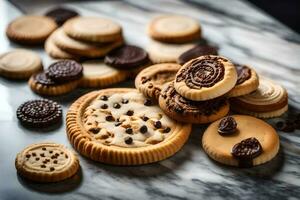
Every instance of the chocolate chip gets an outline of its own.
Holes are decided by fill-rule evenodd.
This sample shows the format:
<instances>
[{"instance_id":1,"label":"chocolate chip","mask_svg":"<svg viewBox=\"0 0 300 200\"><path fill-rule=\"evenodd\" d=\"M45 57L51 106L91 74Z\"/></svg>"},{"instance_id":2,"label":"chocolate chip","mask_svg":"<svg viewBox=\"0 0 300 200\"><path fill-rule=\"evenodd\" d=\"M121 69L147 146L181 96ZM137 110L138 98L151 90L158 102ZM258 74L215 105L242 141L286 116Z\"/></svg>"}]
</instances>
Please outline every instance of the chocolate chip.
<instances>
[{"instance_id":1,"label":"chocolate chip","mask_svg":"<svg viewBox=\"0 0 300 200\"><path fill-rule=\"evenodd\" d=\"M130 137L128 136L124 138L125 143L127 144L131 144L133 141L134 140Z\"/></svg>"},{"instance_id":2,"label":"chocolate chip","mask_svg":"<svg viewBox=\"0 0 300 200\"><path fill-rule=\"evenodd\" d=\"M125 132L128 134L132 134L133 132L132 128L126 128Z\"/></svg>"},{"instance_id":3,"label":"chocolate chip","mask_svg":"<svg viewBox=\"0 0 300 200\"><path fill-rule=\"evenodd\" d=\"M123 123L122 122L119 122L115 123L115 126L119 126Z\"/></svg>"},{"instance_id":4,"label":"chocolate chip","mask_svg":"<svg viewBox=\"0 0 300 200\"><path fill-rule=\"evenodd\" d=\"M163 131L163 133L169 133L171 131L170 127L166 127Z\"/></svg>"},{"instance_id":5,"label":"chocolate chip","mask_svg":"<svg viewBox=\"0 0 300 200\"><path fill-rule=\"evenodd\" d=\"M102 105L101 106L102 109L107 109L108 107L108 105L106 104L104 104Z\"/></svg>"},{"instance_id":6,"label":"chocolate chip","mask_svg":"<svg viewBox=\"0 0 300 200\"><path fill-rule=\"evenodd\" d=\"M153 88L153 84L151 83L149 83L148 86L149 89Z\"/></svg>"},{"instance_id":7,"label":"chocolate chip","mask_svg":"<svg viewBox=\"0 0 300 200\"><path fill-rule=\"evenodd\" d=\"M40 154L41 157L45 157L45 154L43 153Z\"/></svg>"},{"instance_id":8,"label":"chocolate chip","mask_svg":"<svg viewBox=\"0 0 300 200\"><path fill-rule=\"evenodd\" d=\"M105 95L102 95L100 98L100 100L107 101L108 99L109 98Z\"/></svg>"},{"instance_id":9,"label":"chocolate chip","mask_svg":"<svg viewBox=\"0 0 300 200\"><path fill-rule=\"evenodd\" d=\"M162 127L162 125L160 121L156 121L155 123L154 121L154 127L158 129Z\"/></svg>"},{"instance_id":10,"label":"chocolate chip","mask_svg":"<svg viewBox=\"0 0 300 200\"><path fill-rule=\"evenodd\" d=\"M140 132L142 133L146 133L148 130L147 126L144 125L140 127Z\"/></svg>"},{"instance_id":11,"label":"chocolate chip","mask_svg":"<svg viewBox=\"0 0 300 200\"><path fill-rule=\"evenodd\" d=\"M54 167L50 167L50 171L54 171L56 169Z\"/></svg>"},{"instance_id":12,"label":"chocolate chip","mask_svg":"<svg viewBox=\"0 0 300 200\"><path fill-rule=\"evenodd\" d=\"M281 131L288 132L293 132L295 130L294 123L292 121L288 120L284 121L278 121L276 124L276 128Z\"/></svg>"},{"instance_id":13,"label":"chocolate chip","mask_svg":"<svg viewBox=\"0 0 300 200\"><path fill-rule=\"evenodd\" d=\"M144 104L146 106L151 106L152 105L152 101L149 99L145 99Z\"/></svg>"},{"instance_id":14,"label":"chocolate chip","mask_svg":"<svg viewBox=\"0 0 300 200\"><path fill-rule=\"evenodd\" d=\"M110 122L115 120L113 116L112 115L108 115L107 117L106 115L106 119L105 117L106 121L110 121Z\"/></svg>"},{"instance_id":15,"label":"chocolate chip","mask_svg":"<svg viewBox=\"0 0 300 200\"><path fill-rule=\"evenodd\" d=\"M95 134L99 133L100 130L102 130L98 127L92 127L94 128L90 128L89 131Z\"/></svg>"},{"instance_id":16,"label":"chocolate chip","mask_svg":"<svg viewBox=\"0 0 300 200\"><path fill-rule=\"evenodd\" d=\"M46 151L46 148L44 147L43 146L42 150Z\"/></svg>"},{"instance_id":17,"label":"chocolate chip","mask_svg":"<svg viewBox=\"0 0 300 200\"><path fill-rule=\"evenodd\" d=\"M26 157L29 158L32 156L29 154L27 154Z\"/></svg>"},{"instance_id":18,"label":"chocolate chip","mask_svg":"<svg viewBox=\"0 0 300 200\"><path fill-rule=\"evenodd\" d=\"M56 160L54 160L53 163L56 164L59 162Z\"/></svg>"},{"instance_id":19,"label":"chocolate chip","mask_svg":"<svg viewBox=\"0 0 300 200\"><path fill-rule=\"evenodd\" d=\"M122 99L122 104L126 104L130 101L128 99Z\"/></svg>"},{"instance_id":20,"label":"chocolate chip","mask_svg":"<svg viewBox=\"0 0 300 200\"><path fill-rule=\"evenodd\" d=\"M42 162L45 164L47 164L47 161L45 160Z\"/></svg>"},{"instance_id":21,"label":"chocolate chip","mask_svg":"<svg viewBox=\"0 0 300 200\"><path fill-rule=\"evenodd\" d=\"M55 153L55 156L58 157L60 155L57 153Z\"/></svg>"},{"instance_id":22,"label":"chocolate chip","mask_svg":"<svg viewBox=\"0 0 300 200\"><path fill-rule=\"evenodd\" d=\"M42 165L39 167L43 168L46 168L46 165Z\"/></svg>"},{"instance_id":23,"label":"chocolate chip","mask_svg":"<svg viewBox=\"0 0 300 200\"><path fill-rule=\"evenodd\" d=\"M66 153L65 158L68 158L68 155Z\"/></svg>"},{"instance_id":24,"label":"chocolate chip","mask_svg":"<svg viewBox=\"0 0 300 200\"><path fill-rule=\"evenodd\" d=\"M251 160L256 157L260 155L262 153L262 149L261 145L257 139L253 137L252 138L248 138L244 140L243 140L239 143L235 144L232 149L232 155L238 159L245 160Z\"/></svg>"},{"instance_id":25,"label":"chocolate chip","mask_svg":"<svg viewBox=\"0 0 300 200\"><path fill-rule=\"evenodd\" d=\"M53 156L52 154L51 159L56 159L58 157L54 155Z\"/></svg>"},{"instance_id":26,"label":"chocolate chip","mask_svg":"<svg viewBox=\"0 0 300 200\"><path fill-rule=\"evenodd\" d=\"M113 106L115 109L118 109L122 106L118 103L114 103Z\"/></svg>"},{"instance_id":27,"label":"chocolate chip","mask_svg":"<svg viewBox=\"0 0 300 200\"><path fill-rule=\"evenodd\" d=\"M228 117L224 117L220 122L218 128L218 133L223 136L225 135L229 135L235 133L237 128L237 124L234 118L230 116L226 116Z\"/></svg>"},{"instance_id":28,"label":"chocolate chip","mask_svg":"<svg viewBox=\"0 0 300 200\"><path fill-rule=\"evenodd\" d=\"M36 162L37 161L41 159L38 157L35 158Z\"/></svg>"},{"instance_id":29,"label":"chocolate chip","mask_svg":"<svg viewBox=\"0 0 300 200\"><path fill-rule=\"evenodd\" d=\"M33 151L32 156L35 157L36 155L35 151L34 153Z\"/></svg>"},{"instance_id":30,"label":"chocolate chip","mask_svg":"<svg viewBox=\"0 0 300 200\"><path fill-rule=\"evenodd\" d=\"M48 152L51 154L54 152L51 150Z\"/></svg>"},{"instance_id":31,"label":"chocolate chip","mask_svg":"<svg viewBox=\"0 0 300 200\"><path fill-rule=\"evenodd\" d=\"M131 116L134 114L134 111L130 110L128 110L126 114L126 115Z\"/></svg>"},{"instance_id":32,"label":"chocolate chip","mask_svg":"<svg viewBox=\"0 0 300 200\"><path fill-rule=\"evenodd\" d=\"M143 116L140 118L144 121L148 121L150 119L146 116Z\"/></svg>"}]
</instances>

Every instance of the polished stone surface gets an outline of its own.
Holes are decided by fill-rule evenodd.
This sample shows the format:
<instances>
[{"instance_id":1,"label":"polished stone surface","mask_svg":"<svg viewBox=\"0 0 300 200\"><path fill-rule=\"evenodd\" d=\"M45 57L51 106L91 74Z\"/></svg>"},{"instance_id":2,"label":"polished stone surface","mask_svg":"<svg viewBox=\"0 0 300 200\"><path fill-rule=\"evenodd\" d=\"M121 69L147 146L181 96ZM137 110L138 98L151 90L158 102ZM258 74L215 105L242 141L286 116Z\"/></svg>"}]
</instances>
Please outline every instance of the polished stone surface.
<instances>
[{"instance_id":1,"label":"polished stone surface","mask_svg":"<svg viewBox=\"0 0 300 200\"><path fill-rule=\"evenodd\" d=\"M150 199L300 199L300 130L290 133L279 132L281 141L281 150L278 156L272 161L264 165L249 169L240 169L221 165L208 158L203 151L200 144L201 135L205 127L195 127L190 139L180 152L168 159L158 163L148 165L132 167L122 167L106 165L94 162L80 156L81 170L75 177L62 183L52 184L38 184L25 180L17 175L14 166L15 155L27 145L35 142L46 141L52 141L64 144L72 148L66 136L64 123L56 130L31 130L23 128L18 122L15 116L15 111L20 104L27 100L40 97L31 91L25 81L16 81L0 78L0 196L0 200L22 199ZM262 75L269 77L286 87L289 93L290 110L289 115L295 113L300 107L300 36L244 1L228 0L175 1L167 0L143 1L129 0L127 1L113 1L69 2L65 4L76 9L83 15L103 16L116 20L122 24L127 42L145 47L149 41L145 32L145 26L152 17L161 13L172 13L185 14L199 19L202 25L205 39L218 46L221 54L237 62L250 64ZM23 13L31 14L41 14L58 2L27 0L13 0L15 6L5 1L0 1L0 53L20 46L12 44L6 39L5 28L9 21ZM62 104L65 115L69 106L75 99L88 91L79 89L68 95L52 98ZM43 58L44 65L48 66L52 61L45 53L42 48L34 48ZM118 86L133 86L132 82L126 82ZM272 125L278 119L268 120Z\"/></svg>"}]
</instances>

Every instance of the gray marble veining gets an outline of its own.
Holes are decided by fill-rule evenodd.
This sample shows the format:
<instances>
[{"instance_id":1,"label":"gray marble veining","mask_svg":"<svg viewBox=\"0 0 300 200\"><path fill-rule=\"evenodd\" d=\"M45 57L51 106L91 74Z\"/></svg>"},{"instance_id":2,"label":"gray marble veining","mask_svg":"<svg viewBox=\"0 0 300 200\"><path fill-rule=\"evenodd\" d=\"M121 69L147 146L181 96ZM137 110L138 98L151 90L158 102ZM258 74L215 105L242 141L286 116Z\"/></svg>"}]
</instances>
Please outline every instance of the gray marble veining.
<instances>
[{"instance_id":1,"label":"gray marble veining","mask_svg":"<svg viewBox=\"0 0 300 200\"><path fill-rule=\"evenodd\" d=\"M17 176L14 166L15 155L28 144L41 141L53 141L62 143L72 148L67 139L63 123L57 130L47 131L37 131L25 129L19 125L15 116L15 111L19 104L27 100L39 97L31 91L25 82L17 82L0 78L0 182L0 200L17 199L188 199L300 199L300 130L290 133L280 133L281 145L281 151L275 159L264 165L249 169L240 169L221 165L208 158L203 151L200 144L201 135L205 127L196 126L189 140L182 150L172 157L159 163L134 167L122 167L106 165L94 162L80 156L81 166L81 172L70 180L56 184L37 184L23 179ZM221 54L237 62L250 64L262 75L270 77L285 86L289 93L290 115L300 110L300 36L251 5L243 1L233 0L198 1L190 0L185 1L165 0L145 1L129 0L127 1L77 1L64 3L65 5L75 9L85 16L104 16L115 20L122 24L127 42L141 46L146 47L149 41L145 31L145 26L153 16L163 13L175 13L189 15L199 20L202 24L204 37L210 42L218 46ZM0 1L0 53L19 46L9 43L5 36L5 28L9 21L23 13L40 15L60 1L47 1L13 0L14 6L6 1ZM61 103L65 114L71 102L88 91L79 89L69 95L53 99ZM34 48L43 58L46 67L52 60L39 48ZM127 82L118 86L133 86L132 82ZM269 120L272 125L277 119Z\"/></svg>"}]
</instances>

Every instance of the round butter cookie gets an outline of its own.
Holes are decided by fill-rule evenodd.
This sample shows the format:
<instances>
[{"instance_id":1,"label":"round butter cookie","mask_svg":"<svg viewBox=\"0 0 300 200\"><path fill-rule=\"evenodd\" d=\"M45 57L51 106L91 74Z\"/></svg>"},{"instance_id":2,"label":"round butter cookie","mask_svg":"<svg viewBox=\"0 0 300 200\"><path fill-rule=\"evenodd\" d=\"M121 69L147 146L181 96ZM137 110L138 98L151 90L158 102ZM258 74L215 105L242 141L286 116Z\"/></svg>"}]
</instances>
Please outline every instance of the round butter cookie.
<instances>
[{"instance_id":1,"label":"round butter cookie","mask_svg":"<svg viewBox=\"0 0 300 200\"><path fill-rule=\"evenodd\" d=\"M286 90L281 86L275 83L268 79L264 78L260 78L259 85L258 89L251 93L243 96L233 98L232 97L230 101L232 109L237 112L250 115L261 118L268 118L277 117L285 113L288 109L288 95Z\"/></svg>"},{"instance_id":2,"label":"round butter cookie","mask_svg":"<svg viewBox=\"0 0 300 200\"><path fill-rule=\"evenodd\" d=\"M225 116L229 111L229 104L226 98L223 97L206 101L192 101L187 99L183 97L177 93L174 87L174 82L169 82L171 83L166 84L159 97L159 105L162 110L171 118L181 122L197 124L203 124L215 121Z\"/></svg>"},{"instance_id":3,"label":"round butter cookie","mask_svg":"<svg viewBox=\"0 0 300 200\"><path fill-rule=\"evenodd\" d=\"M143 70L136 76L135 81L135 87L142 93L147 97L156 100L158 100L161 90L164 84L168 82L173 81L178 70L180 69L181 65L173 63L163 63L161 64L156 64L146 68Z\"/></svg>"},{"instance_id":4,"label":"round butter cookie","mask_svg":"<svg viewBox=\"0 0 300 200\"><path fill-rule=\"evenodd\" d=\"M259 82L259 78L257 74L254 69L250 68L250 67L245 65L241 65L235 64L236 69L238 77L234 88L227 93L227 96L230 97L235 97L245 95L250 93L254 91L258 88Z\"/></svg>"},{"instance_id":5,"label":"round butter cookie","mask_svg":"<svg viewBox=\"0 0 300 200\"><path fill-rule=\"evenodd\" d=\"M21 16L12 21L8 26L6 30L6 34L8 38L12 41L17 43L31 45L40 44L44 42L47 38L57 27L55 21L48 17L42 16Z\"/></svg>"},{"instance_id":6,"label":"round butter cookie","mask_svg":"<svg viewBox=\"0 0 300 200\"><path fill-rule=\"evenodd\" d=\"M67 114L66 124L68 137L73 145L81 154L94 160L109 164L122 165L137 165L155 162L168 158L177 152L186 142L191 131L191 125L178 123L166 116L158 106L153 104L135 89L123 88L114 88L101 90L89 93L80 98L72 104Z\"/></svg>"},{"instance_id":7,"label":"round butter cookie","mask_svg":"<svg viewBox=\"0 0 300 200\"><path fill-rule=\"evenodd\" d=\"M122 38L122 30L121 26L117 23L111 20L98 17L76 17L67 21L63 26L63 28L67 35L75 39L90 42L95 42L104 43L118 41Z\"/></svg>"},{"instance_id":8,"label":"round butter cookie","mask_svg":"<svg viewBox=\"0 0 300 200\"><path fill-rule=\"evenodd\" d=\"M8 78L17 79L28 79L32 74L42 70L43 68L42 62L40 56L36 53L32 51L23 49L18 49L0 55L0 75Z\"/></svg>"},{"instance_id":9,"label":"round butter cookie","mask_svg":"<svg viewBox=\"0 0 300 200\"><path fill-rule=\"evenodd\" d=\"M173 43L185 43L200 39L201 35L201 28L197 20L194 19L186 16L176 15L162 15L164 16L160 16L153 19L148 26L148 34L154 39L162 42Z\"/></svg>"},{"instance_id":10,"label":"round butter cookie","mask_svg":"<svg viewBox=\"0 0 300 200\"><path fill-rule=\"evenodd\" d=\"M150 60L154 63L162 63L169 62L176 63L180 55L195 46L196 45L192 43L182 44L170 44L162 43L151 40L147 48L147 50L149 54Z\"/></svg>"},{"instance_id":11,"label":"round butter cookie","mask_svg":"<svg viewBox=\"0 0 300 200\"><path fill-rule=\"evenodd\" d=\"M177 92L184 97L191 100L198 101L202 101L216 98L223 95L229 91L234 87L237 80L237 73L235 68L233 64L227 59L223 57L219 56L208 55L206 56L202 56L192 60L183 65L176 75L174 86Z\"/></svg>"},{"instance_id":12,"label":"round butter cookie","mask_svg":"<svg viewBox=\"0 0 300 200\"><path fill-rule=\"evenodd\" d=\"M202 145L205 152L213 159L219 162L227 165L243 167L250 167L262 164L267 162L274 158L278 153L280 144L278 135L272 126L261 120L250 116L242 115L235 115L231 116L228 116L212 123L205 131L202 137Z\"/></svg>"},{"instance_id":13,"label":"round butter cookie","mask_svg":"<svg viewBox=\"0 0 300 200\"><path fill-rule=\"evenodd\" d=\"M109 86L123 81L129 76L129 72L128 72L124 70L119 70L109 66L104 63L103 60L91 60L83 63L82 62L83 70L83 76L80 82L79 86L84 87L96 87L101 88Z\"/></svg>"},{"instance_id":14,"label":"round butter cookie","mask_svg":"<svg viewBox=\"0 0 300 200\"><path fill-rule=\"evenodd\" d=\"M18 153L15 161L15 166L17 170L18 174L24 177L33 181L40 182L56 182L64 180L75 175L79 168L79 161L75 154L60 144L52 143L39 143L30 145L22 151Z\"/></svg>"}]
</instances>

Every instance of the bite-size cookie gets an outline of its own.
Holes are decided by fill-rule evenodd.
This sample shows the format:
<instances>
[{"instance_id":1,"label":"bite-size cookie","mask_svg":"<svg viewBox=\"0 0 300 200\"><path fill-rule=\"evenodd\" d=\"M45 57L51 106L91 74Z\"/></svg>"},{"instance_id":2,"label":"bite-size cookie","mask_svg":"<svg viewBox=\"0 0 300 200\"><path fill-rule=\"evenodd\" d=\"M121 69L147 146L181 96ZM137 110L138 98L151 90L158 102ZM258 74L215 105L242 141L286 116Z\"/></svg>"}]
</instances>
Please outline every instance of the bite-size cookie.
<instances>
[{"instance_id":1,"label":"bite-size cookie","mask_svg":"<svg viewBox=\"0 0 300 200\"><path fill-rule=\"evenodd\" d=\"M39 182L56 182L64 180L75 175L79 168L79 161L76 155L61 144L51 143L36 143L28 146L17 155L15 162L15 166L18 172L21 176L34 181Z\"/></svg>"},{"instance_id":2,"label":"bite-size cookie","mask_svg":"<svg viewBox=\"0 0 300 200\"><path fill-rule=\"evenodd\" d=\"M200 39L201 35L201 28L199 23L194 19L186 16L176 15L162 15L164 16L160 16L153 19L148 26L148 34L154 39L162 42L173 43L185 43Z\"/></svg>"},{"instance_id":3,"label":"bite-size cookie","mask_svg":"<svg viewBox=\"0 0 300 200\"><path fill-rule=\"evenodd\" d=\"M54 19L58 26L65 24L63 23L70 19L79 15L75 10L69 8L59 7L55 7L45 13L45 15L53 19Z\"/></svg>"},{"instance_id":4,"label":"bite-size cookie","mask_svg":"<svg viewBox=\"0 0 300 200\"><path fill-rule=\"evenodd\" d=\"M32 51L23 49L18 49L0 55L0 75L8 78L17 79L25 79L29 78L32 74L42 70L43 68L42 62L40 56L36 53Z\"/></svg>"},{"instance_id":5,"label":"bite-size cookie","mask_svg":"<svg viewBox=\"0 0 300 200\"><path fill-rule=\"evenodd\" d=\"M101 88L109 86L120 82L125 80L129 75L129 72L123 70L123 71L114 68L104 63L103 60L91 60L82 63L83 69L83 76L79 84L79 86L84 87L96 87Z\"/></svg>"},{"instance_id":6,"label":"bite-size cookie","mask_svg":"<svg viewBox=\"0 0 300 200\"><path fill-rule=\"evenodd\" d=\"M215 121L225 116L229 111L229 103L226 98L222 97L210 100L204 101L195 101L189 100L183 97L177 93L174 87L174 82L169 82L171 83L166 84L161 93L159 97L159 105L162 110L171 118L180 122L198 124L203 124Z\"/></svg>"},{"instance_id":7,"label":"bite-size cookie","mask_svg":"<svg viewBox=\"0 0 300 200\"><path fill-rule=\"evenodd\" d=\"M83 155L100 162L119 165L136 165L150 163L159 161L171 156L179 150L187 140L191 130L191 124L186 124L178 123L166 116L158 106L154 104L135 89L123 88L114 88L96 91L86 94L73 103L69 109L67 116L66 122L68 138L76 149Z\"/></svg>"},{"instance_id":8,"label":"bite-size cookie","mask_svg":"<svg viewBox=\"0 0 300 200\"><path fill-rule=\"evenodd\" d=\"M202 101L216 98L223 95L229 91L234 87L237 80L237 73L235 68L233 64L226 58L221 56L208 55L206 56L202 56L192 60L183 65L176 75L174 86L177 92L184 97L191 100L198 101Z\"/></svg>"},{"instance_id":9,"label":"bite-size cookie","mask_svg":"<svg viewBox=\"0 0 300 200\"><path fill-rule=\"evenodd\" d=\"M149 44L148 45L147 50L149 54L150 60L154 63L162 63L169 62L176 63L180 55L195 46L196 45L192 43L180 44L172 44L162 43L151 40Z\"/></svg>"},{"instance_id":10,"label":"bite-size cookie","mask_svg":"<svg viewBox=\"0 0 300 200\"><path fill-rule=\"evenodd\" d=\"M173 81L177 72L181 67L181 65L173 63L163 63L161 64L156 64L148 67L143 70L136 76L135 81L135 87L142 93L147 97L156 100L158 100L161 90L164 84L168 82Z\"/></svg>"},{"instance_id":11,"label":"bite-size cookie","mask_svg":"<svg viewBox=\"0 0 300 200\"><path fill-rule=\"evenodd\" d=\"M42 16L21 16L12 21L8 26L6 30L6 34L9 39L17 43L31 45L40 44L44 42L47 38L57 27L57 26L54 20L48 17Z\"/></svg>"},{"instance_id":12,"label":"bite-size cookie","mask_svg":"<svg viewBox=\"0 0 300 200\"><path fill-rule=\"evenodd\" d=\"M286 90L281 86L266 78L260 77L258 89L251 93L243 96L233 98L232 97L230 101L232 109L237 112L250 115L261 118L268 118L277 117L285 113L288 109L288 95Z\"/></svg>"},{"instance_id":13,"label":"bite-size cookie","mask_svg":"<svg viewBox=\"0 0 300 200\"><path fill-rule=\"evenodd\" d=\"M121 26L117 23L111 20L98 17L76 17L67 21L63 26L63 28L67 35L75 39L90 42L98 42L100 43L113 42L122 38L122 30Z\"/></svg>"},{"instance_id":14,"label":"bite-size cookie","mask_svg":"<svg viewBox=\"0 0 300 200\"><path fill-rule=\"evenodd\" d=\"M227 165L243 167L250 167L262 164L267 162L274 158L278 153L280 144L278 135L272 126L271 126L262 120L249 116L243 115L232 115L234 116L229 116L214 122L205 130L202 139L202 145L205 152L213 159L219 162Z\"/></svg>"},{"instance_id":15,"label":"bite-size cookie","mask_svg":"<svg viewBox=\"0 0 300 200\"><path fill-rule=\"evenodd\" d=\"M226 94L229 97L235 97L245 95L250 93L254 91L258 88L259 84L259 78L257 74L254 69L248 66L244 65L235 64L235 65L237 72L238 77L236 82L235 87Z\"/></svg>"}]
</instances>

